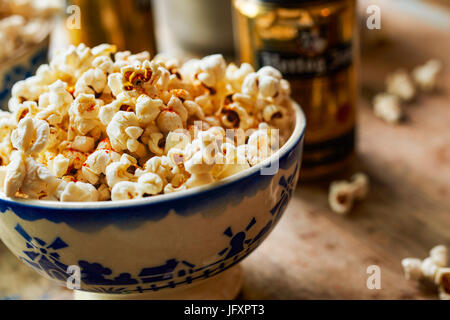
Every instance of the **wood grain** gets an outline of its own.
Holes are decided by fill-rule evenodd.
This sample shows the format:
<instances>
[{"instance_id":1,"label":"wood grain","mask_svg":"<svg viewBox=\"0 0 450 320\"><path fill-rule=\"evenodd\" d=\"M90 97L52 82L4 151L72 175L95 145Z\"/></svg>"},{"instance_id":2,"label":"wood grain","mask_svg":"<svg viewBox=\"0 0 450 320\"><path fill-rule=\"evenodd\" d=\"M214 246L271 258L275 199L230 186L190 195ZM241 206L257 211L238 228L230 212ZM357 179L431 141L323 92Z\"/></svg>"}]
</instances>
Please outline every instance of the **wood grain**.
<instances>
[{"instance_id":1,"label":"wood grain","mask_svg":"<svg viewBox=\"0 0 450 320\"><path fill-rule=\"evenodd\" d=\"M358 158L349 170L338 176L348 178L352 172L360 170L367 173L371 180L371 192L367 199L357 205L349 216L339 216L330 211L327 204L328 181L312 184L300 184L286 213L279 225L264 244L245 261L245 284L241 299L437 299L434 289L424 284L408 281L403 278L400 262L403 257L425 257L432 246L439 244L450 246L450 111L449 98L450 86L449 31L437 28L419 19L415 20L413 30L410 19L393 10L383 12L385 27L373 36L377 41L365 41L373 47L365 48L362 59L358 146ZM400 67L409 69L431 58L439 58L444 62L446 69L440 80L440 87L435 94L421 95L413 102L405 107L407 116L406 122L396 126L389 125L374 117L369 103L375 93L383 90L385 75ZM368 265L380 265L382 277L382 290L369 290L366 285Z\"/></svg>"}]
</instances>

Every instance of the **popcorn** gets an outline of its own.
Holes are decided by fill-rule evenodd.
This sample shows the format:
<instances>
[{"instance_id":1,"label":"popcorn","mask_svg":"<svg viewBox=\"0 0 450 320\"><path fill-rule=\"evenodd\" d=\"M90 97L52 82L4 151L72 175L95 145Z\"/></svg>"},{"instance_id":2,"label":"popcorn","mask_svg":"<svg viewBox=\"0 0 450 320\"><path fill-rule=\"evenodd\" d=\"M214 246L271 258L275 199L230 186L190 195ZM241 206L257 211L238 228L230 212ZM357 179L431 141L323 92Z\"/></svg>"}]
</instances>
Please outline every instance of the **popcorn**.
<instances>
[{"instance_id":1,"label":"popcorn","mask_svg":"<svg viewBox=\"0 0 450 320\"><path fill-rule=\"evenodd\" d=\"M158 99L153 99L146 95L140 95L136 102L136 114L140 123L144 125L148 125L149 124L156 119L162 110L163 106L162 100Z\"/></svg>"},{"instance_id":2,"label":"popcorn","mask_svg":"<svg viewBox=\"0 0 450 320\"><path fill-rule=\"evenodd\" d=\"M368 192L368 188L369 182L368 178L365 174L361 173L356 173L352 178L351 182L345 181L334 181L330 186L329 194L328 198L330 207L333 211L339 214L347 214L351 209L355 200L360 200L366 197Z\"/></svg>"},{"instance_id":3,"label":"popcorn","mask_svg":"<svg viewBox=\"0 0 450 320\"><path fill-rule=\"evenodd\" d=\"M93 150L95 145L95 141L94 138L86 136L76 136L74 140L71 144L71 147L75 150L85 153L87 153Z\"/></svg>"},{"instance_id":4,"label":"popcorn","mask_svg":"<svg viewBox=\"0 0 450 320\"><path fill-rule=\"evenodd\" d=\"M94 95L90 94L80 94L74 101L69 109L69 114L72 127L75 131L75 133L82 135L86 135L90 131L101 124L98 118L98 114L100 106Z\"/></svg>"},{"instance_id":5,"label":"popcorn","mask_svg":"<svg viewBox=\"0 0 450 320\"><path fill-rule=\"evenodd\" d=\"M70 162L70 160L62 155L63 154L58 154L55 158L51 160L49 164L49 168L54 175L59 178L60 178L64 175L65 175L69 168Z\"/></svg>"},{"instance_id":6,"label":"popcorn","mask_svg":"<svg viewBox=\"0 0 450 320\"><path fill-rule=\"evenodd\" d=\"M50 131L48 123L42 120L34 119L26 117L20 121L16 129L12 132L11 137L11 142L14 147L15 148L22 151L27 154L37 153L43 150L46 146L48 142L49 131Z\"/></svg>"},{"instance_id":7,"label":"popcorn","mask_svg":"<svg viewBox=\"0 0 450 320\"><path fill-rule=\"evenodd\" d=\"M290 88L279 72L268 66L256 72L249 64L227 66L221 54L182 63L175 59L159 56L151 60L148 53L117 52L114 46L104 44L91 49L82 44L57 52L48 65L41 65L35 75L14 85L8 105L10 112L0 112L0 189L7 197L63 201L101 201L133 199L180 191L209 184L246 170L267 158L280 147L279 135L273 129L280 129L280 136L290 135ZM365 183L357 179L355 185Z\"/></svg>"},{"instance_id":8,"label":"popcorn","mask_svg":"<svg viewBox=\"0 0 450 320\"><path fill-rule=\"evenodd\" d=\"M7 167L0 167L0 192L4 193L5 192L4 189L5 182L7 171Z\"/></svg>"},{"instance_id":9,"label":"popcorn","mask_svg":"<svg viewBox=\"0 0 450 320\"><path fill-rule=\"evenodd\" d=\"M404 101L409 101L413 99L415 95L415 88L413 83L408 73L404 70L400 69L393 73L387 77L386 82L387 93L397 96Z\"/></svg>"},{"instance_id":10,"label":"popcorn","mask_svg":"<svg viewBox=\"0 0 450 320\"><path fill-rule=\"evenodd\" d=\"M438 286L439 294L439 298L442 300L450 300L450 268L446 267L447 268L439 268L436 275L435 280L435 282Z\"/></svg>"},{"instance_id":11,"label":"popcorn","mask_svg":"<svg viewBox=\"0 0 450 320\"><path fill-rule=\"evenodd\" d=\"M88 70L80 77L76 83L74 95L75 97L82 93L87 94L92 94L96 95L104 91L107 83L107 77L105 73L102 69L98 68L93 68Z\"/></svg>"},{"instance_id":12,"label":"popcorn","mask_svg":"<svg viewBox=\"0 0 450 320\"><path fill-rule=\"evenodd\" d=\"M431 91L435 88L436 84L436 80L437 76L442 69L442 62L436 59L432 59L425 63L424 65L418 66L412 71L412 75L415 82L423 91Z\"/></svg>"},{"instance_id":13,"label":"popcorn","mask_svg":"<svg viewBox=\"0 0 450 320\"><path fill-rule=\"evenodd\" d=\"M78 182L69 182L65 187L60 196L60 201L67 202L82 202L99 201L99 193L95 187L88 183Z\"/></svg>"},{"instance_id":14,"label":"popcorn","mask_svg":"<svg viewBox=\"0 0 450 320\"><path fill-rule=\"evenodd\" d=\"M123 154L119 162L114 162L107 166L105 172L106 178L107 184L108 182L109 187L113 188L115 184L116 184L122 181L131 181L135 180L134 172L132 170L136 170L137 161L131 156L127 154Z\"/></svg>"},{"instance_id":15,"label":"popcorn","mask_svg":"<svg viewBox=\"0 0 450 320\"><path fill-rule=\"evenodd\" d=\"M24 154L20 151L14 151L11 156L9 165L6 168L6 172L4 180L4 192L7 197L14 197L19 190L22 185L25 178L26 172L26 168L24 160Z\"/></svg>"},{"instance_id":16,"label":"popcorn","mask_svg":"<svg viewBox=\"0 0 450 320\"><path fill-rule=\"evenodd\" d=\"M394 95L386 93L376 95L373 102L374 112L376 116L390 123L396 123L400 121L403 116L403 112L398 98Z\"/></svg>"},{"instance_id":17,"label":"popcorn","mask_svg":"<svg viewBox=\"0 0 450 320\"><path fill-rule=\"evenodd\" d=\"M447 266L448 260L448 252L446 247L442 245L437 245L439 246L436 246L430 250L430 257L434 264L438 266L439 267L443 267Z\"/></svg>"},{"instance_id":18,"label":"popcorn","mask_svg":"<svg viewBox=\"0 0 450 320\"><path fill-rule=\"evenodd\" d=\"M110 164L115 162L119 162L121 157L119 153L112 151L106 150L97 150L88 156L86 160L82 166L82 173L85 178L89 182L94 185L98 183L101 174L106 174L106 169Z\"/></svg>"},{"instance_id":19,"label":"popcorn","mask_svg":"<svg viewBox=\"0 0 450 320\"><path fill-rule=\"evenodd\" d=\"M143 194L151 195L155 195L160 193L163 189L164 185L163 181L159 175L152 173L147 173L141 176L140 176L137 183L138 183L139 187Z\"/></svg>"},{"instance_id":20,"label":"popcorn","mask_svg":"<svg viewBox=\"0 0 450 320\"><path fill-rule=\"evenodd\" d=\"M126 181L121 181L114 185L112 189L111 195L111 199L114 201L129 200L139 198L141 198L143 194L141 189L137 183Z\"/></svg>"},{"instance_id":21,"label":"popcorn","mask_svg":"<svg viewBox=\"0 0 450 320\"><path fill-rule=\"evenodd\" d=\"M74 100L71 94L67 90L67 84L61 81L62 80L58 80L49 86L49 91L42 94L39 98L39 109L44 109L38 113L36 117L40 119L45 120L51 124L56 125L60 124L63 120L63 115L67 113L67 111Z\"/></svg>"},{"instance_id":22,"label":"popcorn","mask_svg":"<svg viewBox=\"0 0 450 320\"><path fill-rule=\"evenodd\" d=\"M131 112L118 111L114 116L110 123L108 125L106 131L111 141L111 144L114 150L119 151L128 150L131 152L135 152L138 147L134 147L130 148L134 143L141 144L135 139L126 134L125 130L126 130L130 127L139 127L139 121L135 113Z\"/></svg>"},{"instance_id":23,"label":"popcorn","mask_svg":"<svg viewBox=\"0 0 450 320\"><path fill-rule=\"evenodd\" d=\"M178 129L182 129L183 127L183 121L179 114L173 111L169 110L165 110L161 112L156 120L156 123L159 130L165 135L167 135L170 131L174 131Z\"/></svg>"},{"instance_id":24,"label":"popcorn","mask_svg":"<svg viewBox=\"0 0 450 320\"><path fill-rule=\"evenodd\" d=\"M226 65L225 61L222 55L216 54L214 55L208 56L200 60L191 60L183 65L180 71L181 71L182 76L192 80L199 80L203 85L207 87L212 88L216 87L219 82L225 77Z\"/></svg>"},{"instance_id":25,"label":"popcorn","mask_svg":"<svg viewBox=\"0 0 450 320\"><path fill-rule=\"evenodd\" d=\"M142 142L146 143L148 146L149 150L153 153L158 156L162 155L164 153L164 149L161 148L160 144L163 140L164 136L156 125L149 125L145 130L141 138Z\"/></svg>"},{"instance_id":26,"label":"popcorn","mask_svg":"<svg viewBox=\"0 0 450 320\"><path fill-rule=\"evenodd\" d=\"M225 106L222 110L222 115L220 119L224 127L229 128L240 128L245 130L250 128L255 125L255 119L249 115L245 108L237 103L233 103Z\"/></svg>"},{"instance_id":27,"label":"popcorn","mask_svg":"<svg viewBox=\"0 0 450 320\"><path fill-rule=\"evenodd\" d=\"M111 197L111 193L108 186L105 184L101 184L99 188L98 187L98 192L99 198L98 196L98 201L108 201Z\"/></svg>"},{"instance_id":28,"label":"popcorn","mask_svg":"<svg viewBox=\"0 0 450 320\"><path fill-rule=\"evenodd\" d=\"M422 262L420 259L414 258L404 258L401 263L405 274L405 278L409 280L418 280L423 277L423 272L421 268Z\"/></svg>"},{"instance_id":29,"label":"popcorn","mask_svg":"<svg viewBox=\"0 0 450 320\"><path fill-rule=\"evenodd\" d=\"M123 92L122 81L122 75L119 73L113 73L108 76L108 81L107 79L108 85L113 95L117 97L119 94Z\"/></svg>"},{"instance_id":30,"label":"popcorn","mask_svg":"<svg viewBox=\"0 0 450 320\"><path fill-rule=\"evenodd\" d=\"M114 63L110 57L106 56L98 56L93 60L92 65L94 67L97 69L98 69L102 70L105 75L113 73L114 67Z\"/></svg>"},{"instance_id":31,"label":"popcorn","mask_svg":"<svg viewBox=\"0 0 450 320\"><path fill-rule=\"evenodd\" d=\"M448 262L448 252L446 247L442 245L434 246L430 251L429 256L422 261L422 260L415 258L406 258L401 261L406 279L419 280L423 279L434 283L438 286L440 299L445 300L450 300L450 268L447 266Z\"/></svg>"},{"instance_id":32,"label":"popcorn","mask_svg":"<svg viewBox=\"0 0 450 320\"><path fill-rule=\"evenodd\" d=\"M21 192L25 194L30 198L37 199L41 199L45 197L51 196L57 187L59 182L55 176L42 164L29 157L25 159L25 166L26 170L25 177L19 190Z\"/></svg>"},{"instance_id":33,"label":"popcorn","mask_svg":"<svg viewBox=\"0 0 450 320\"><path fill-rule=\"evenodd\" d=\"M242 87L242 84L247 75L254 73L254 69L250 64L246 63L244 63L239 67L232 63L227 67L226 72L226 77L231 87L231 91L240 91Z\"/></svg>"},{"instance_id":34,"label":"popcorn","mask_svg":"<svg viewBox=\"0 0 450 320\"><path fill-rule=\"evenodd\" d=\"M15 197L17 192L25 193L30 198L41 198L52 194L52 193L56 188L58 184L57 180L46 167L36 161L32 158L28 157L21 151L14 151L11 156L10 163L6 168L6 175L4 179L4 192L7 197Z\"/></svg>"},{"instance_id":35,"label":"popcorn","mask_svg":"<svg viewBox=\"0 0 450 320\"><path fill-rule=\"evenodd\" d=\"M233 175L249 168L251 168L246 158L245 151L238 147L237 148L232 144L228 143L224 143L221 147L221 151L224 156L225 160L223 165L216 165L215 171L213 174L215 179L223 179Z\"/></svg>"}]
</instances>

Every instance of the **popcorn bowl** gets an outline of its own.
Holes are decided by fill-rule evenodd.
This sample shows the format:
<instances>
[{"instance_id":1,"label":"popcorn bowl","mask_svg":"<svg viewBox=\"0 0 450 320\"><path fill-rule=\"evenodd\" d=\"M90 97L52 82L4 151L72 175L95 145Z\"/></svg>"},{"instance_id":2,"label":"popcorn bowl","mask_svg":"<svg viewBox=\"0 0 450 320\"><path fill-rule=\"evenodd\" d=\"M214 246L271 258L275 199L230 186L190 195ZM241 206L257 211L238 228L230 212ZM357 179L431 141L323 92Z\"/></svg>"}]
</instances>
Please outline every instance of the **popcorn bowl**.
<instances>
[{"instance_id":1,"label":"popcorn bowl","mask_svg":"<svg viewBox=\"0 0 450 320\"><path fill-rule=\"evenodd\" d=\"M255 250L273 229L285 210L297 183L301 163L305 126L305 118L299 106L293 102L295 127L288 141L273 155L258 165L213 184L166 195L161 195L143 199L115 202L67 203L33 200L22 200L0 199L0 237L8 248L21 260L42 275L64 286L68 283L76 286L78 277L79 290L74 292L77 299L233 299L238 294L242 281L238 263ZM269 175L262 174L266 167L279 168Z\"/></svg>"}]
</instances>

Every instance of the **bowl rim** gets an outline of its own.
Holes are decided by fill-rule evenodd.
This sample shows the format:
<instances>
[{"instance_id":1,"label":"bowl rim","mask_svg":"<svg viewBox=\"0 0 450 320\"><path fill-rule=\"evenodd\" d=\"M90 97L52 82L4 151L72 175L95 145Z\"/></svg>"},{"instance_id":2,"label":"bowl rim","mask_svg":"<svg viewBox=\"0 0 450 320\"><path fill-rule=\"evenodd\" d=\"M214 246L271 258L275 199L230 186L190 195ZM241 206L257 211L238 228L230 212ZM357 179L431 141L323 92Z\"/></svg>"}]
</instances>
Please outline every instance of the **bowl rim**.
<instances>
[{"instance_id":1,"label":"bowl rim","mask_svg":"<svg viewBox=\"0 0 450 320\"><path fill-rule=\"evenodd\" d=\"M128 208L140 206L164 203L170 201L183 199L193 195L198 195L219 188L250 176L272 162L273 160L282 158L285 154L289 152L301 141L304 136L306 127L306 118L302 109L298 103L291 99L291 107L295 113L295 125L291 135L285 144L271 156L255 166L221 180L202 186L168 194L156 195L148 198L113 201L81 202L65 202L44 200L28 199L15 199L4 197L4 194L0 194L0 202L8 203L12 205L19 205L29 207L66 210L77 209L109 209Z\"/></svg>"}]
</instances>

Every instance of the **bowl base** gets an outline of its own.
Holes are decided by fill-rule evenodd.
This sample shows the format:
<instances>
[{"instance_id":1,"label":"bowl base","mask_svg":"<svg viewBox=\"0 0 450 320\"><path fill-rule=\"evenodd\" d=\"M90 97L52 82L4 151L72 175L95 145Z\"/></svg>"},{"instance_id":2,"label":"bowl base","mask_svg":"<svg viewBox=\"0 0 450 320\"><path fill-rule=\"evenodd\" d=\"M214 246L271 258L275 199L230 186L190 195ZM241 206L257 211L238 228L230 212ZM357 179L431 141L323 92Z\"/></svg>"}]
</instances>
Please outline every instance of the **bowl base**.
<instances>
[{"instance_id":1,"label":"bowl base","mask_svg":"<svg viewBox=\"0 0 450 320\"><path fill-rule=\"evenodd\" d=\"M197 284L185 286L169 290L153 291L135 294L108 294L94 293L82 291L74 291L74 299L77 300L231 300L236 298L240 291L243 283L242 270L241 266L238 265L210 279L202 281Z\"/></svg>"}]
</instances>

